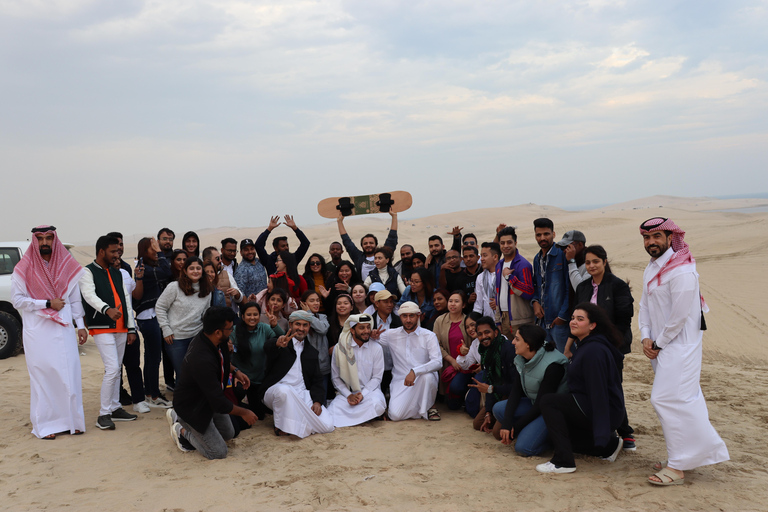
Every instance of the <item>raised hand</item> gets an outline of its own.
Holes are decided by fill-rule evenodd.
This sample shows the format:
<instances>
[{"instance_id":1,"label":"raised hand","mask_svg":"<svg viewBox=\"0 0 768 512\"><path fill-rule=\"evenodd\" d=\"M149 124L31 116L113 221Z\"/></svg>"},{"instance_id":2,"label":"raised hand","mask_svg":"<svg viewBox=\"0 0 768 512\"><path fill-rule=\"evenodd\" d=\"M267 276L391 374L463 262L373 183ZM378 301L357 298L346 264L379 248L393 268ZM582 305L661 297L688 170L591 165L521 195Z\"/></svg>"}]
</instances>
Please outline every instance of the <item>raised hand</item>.
<instances>
[{"instance_id":1,"label":"raised hand","mask_svg":"<svg viewBox=\"0 0 768 512\"><path fill-rule=\"evenodd\" d=\"M285 215L284 218L285 219L284 224L290 228L295 231L297 229L298 229L296 224L293 218L293 216L289 215Z\"/></svg>"},{"instance_id":2,"label":"raised hand","mask_svg":"<svg viewBox=\"0 0 768 512\"><path fill-rule=\"evenodd\" d=\"M270 222L267 229L271 232L272 231L277 227L280 225L280 220L279 216L274 216L270 218Z\"/></svg>"},{"instance_id":3,"label":"raised hand","mask_svg":"<svg viewBox=\"0 0 768 512\"><path fill-rule=\"evenodd\" d=\"M288 332L284 335L279 337L276 343L278 347L283 348L287 347L287 346L289 342L292 338L292 329L289 328Z\"/></svg>"},{"instance_id":4,"label":"raised hand","mask_svg":"<svg viewBox=\"0 0 768 512\"><path fill-rule=\"evenodd\" d=\"M461 231L465 228L462 227L456 226L450 231L446 233L449 235L454 236L461 235Z\"/></svg>"},{"instance_id":5,"label":"raised hand","mask_svg":"<svg viewBox=\"0 0 768 512\"><path fill-rule=\"evenodd\" d=\"M508 226L504 223L500 223L497 227L496 229L496 233L498 233L502 230Z\"/></svg>"}]
</instances>

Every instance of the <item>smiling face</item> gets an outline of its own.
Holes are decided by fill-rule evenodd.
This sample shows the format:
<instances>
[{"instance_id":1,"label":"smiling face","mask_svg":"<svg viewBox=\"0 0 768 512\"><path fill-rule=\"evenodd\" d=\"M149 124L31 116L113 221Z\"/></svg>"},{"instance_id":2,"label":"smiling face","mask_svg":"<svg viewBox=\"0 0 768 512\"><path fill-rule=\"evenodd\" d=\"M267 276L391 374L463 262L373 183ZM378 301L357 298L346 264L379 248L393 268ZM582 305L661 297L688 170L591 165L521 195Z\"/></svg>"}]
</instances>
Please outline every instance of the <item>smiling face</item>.
<instances>
[{"instance_id":1,"label":"smiling face","mask_svg":"<svg viewBox=\"0 0 768 512\"><path fill-rule=\"evenodd\" d=\"M643 234L643 240L645 249L650 256L654 258L657 258L665 253L669 248L671 241L671 235L667 235L664 231L654 231L654 232Z\"/></svg>"},{"instance_id":2,"label":"smiling face","mask_svg":"<svg viewBox=\"0 0 768 512\"><path fill-rule=\"evenodd\" d=\"M447 307L449 312L455 314L460 314L464 306L464 302L462 298L458 293L453 293L449 298L447 303Z\"/></svg>"},{"instance_id":3,"label":"smiling face","mask_svg":"<svg viewBox=\"0 0 768 512\"><path fill-rule=\"evenodd\" d=\"M355 303L364 303L366 298L367 293L364 286L360 284L358 284L353 287L351 294Z\"/></svg>"},{"instance_id":4,"label":"smiling face","mask_svg":"<svg viewBox=\"0 0 768 512\"><path fill-rule=\"evenodd\" d=\"M311 257L309 261L309 267L313 273L322 273L323 269L322 267L322 263L319 258L315 257Z\"/></svg>"},{"instance_id":5,"label":"smiling face","mask_svg":"<svg viewBox=\"0 0 768 512\"><path fill-rule=\"evenodd\" d=\"M377 311L384 317L390 315L394 309L395 301L394 297L390 297L390 298L383 300L376 301L375 303Z\"/></svg>"},{"instance_id":6,"label":"smiling face","mask_svg":"<svg viewBox=\"0 0 768 512\"><path fill-rule=\"evenodd\" d=\"M189 254L193 254L198 248L199 243L198 242L194 237L189 237L184 243L184 247L185 251Z\"/></svg>"},{"instance_id":7,"label":"smiling face","mask_svg":"<svg viewBox=\"0 0 768 512\"><path fill-rule=\"evenodd\" d=\"M372 237L367 237L362 239L362 249L363 253L367 256L371 256L374 252L376 247L376 240Z\"/></svg>"},{"instance_id":8,"label":"smiling face","mask_svg":"<svg viewBox=\"0 0 768 512\"><path fill-rule=\"evenodd\" d=\"M337 315L343 318L347 317L352 312L353 306L348 297L341 296L337 299L336 306L336 311Z\"/></svg>"},{"instance_id":9,"label":"smiling face","mask_svg":"<svg viewBox=\"0 0 768 512\"><path fill-rule=\"evenodd\" d=\"M576 309L573 313L570 324L571 335L581 340L587 336L596 326L596 324L590 322L587 314L584 310Z\"/></svg>"},{"instance_id":10,"label":"smiling face","mask_svg":"<svg viewBox=\"0 0 768 512\"><path fill-rule=\"evenodd\" d=\"M475 320L474 320L468 316L465 321L465 329L468 335L473 339L477 337L476 328L476 324Z\"/></svg>"},{"instance_id":11,"label":"smiling face","mask_svg":"<svg viewBox=\"0 0 768 512\"><path fill-rule=\"evenodd\" d=\"M516 251L516 242L510 234L506 236L502 236L499 240L499 245L501 249L502 254L507 258L514 256Z\"/></svg>"},{"instance_id":12,"label":"smiling face","mask_svg":"<svg viewBox=\"0 0 768 512\"><path fill-rule=\"evenodd\" d=\"M174 257L173 261L174 267L175 265L176 270L181 271L187 258L187 257L186 253L179 253Z\"/></svg>"},{"instance_id":13,"label":"smiling face","mask_svg":"<svg viewBox=\"0 0 768 512\"><path fill-rule=\"evenodd\" d=\"M207 277L212 284L215 283L216 279L216 272L212 264L206 264L204 267L205 273Z\"/></svg>"},{"instance_id":14,"label":"smiling face","mask_svg":"<svg viewBox=\"0 0 768 512\"><path fill-rule=\"evenodd\" d=\"M605 271L605 261L593 253L587 252L585 258L585 267L588 274L594 278L600 279L604 275Z\"/></svg>"},{"instance_id":15,"label":"smiling face","mask_svg":"<svg viewBox=\"0 0 768 512\"><path fill-rule=\"evenodd\" d=\"M203 274L203 270L202 266L198 262L194 262L187 267L185 271L187 278L193 283L197 283L201 278Z\"/></svg>"},{"instance_id":16,"label":"smiling face","mask_svg":"<svg viewBox=\"0 0 768 512\"><path fill-rule=\"evenodd\" d=\"M258 308L254 306L251 306L244 311L242 315L242 320L249 330L254 330L258 324L260 320L260 314Z\"/></svg>"},{"instance_id":17,"label":"smiling face","mask_svg":"<svg viewBox=\"0 0 768 512\"><path fill-rule=\"evenodd\" d=\"M298 319L291 322L290 327L293 333L293 337L299 341L303 341L306 337L309 331L310 326L309 322L305 320L300 320Z\"/></svg>"},{"instance_id":18,"label":"smiling face","mask_svg":"<svg viewBox=\"0 0 768 512\"><path fill-rule=\"evenodd\" d=\"M304 302L307 304L311 313L316 314L320 311L321 301L319 295L314 293L309 295Z\"/></svg>"},{"instance_id":19,"label":"smiling face","mask_svg":"<svg viewBox=\"0 0 768 512\"><path fill-rule=\"evenodd\" d=\"M224 245L221 252L222 256L228 260L226 261L232 261L235 259L237 252L237 247L236 243L231 243L231 242Z\"/></svg>"},{"instance_id":20,"label":"smiling face","mask_svg":"<svg viewBox=\"0 0 768 512\"><path fill-rule=\"evenodd\" d=\"M341 265L338 269L338 278L343 282L348 284L351 279L353 274L351 268L347 265Z\"/></svg>"},{"instance_id":21,"label":"smiling face","mask_svg":"<svg viewBox=\"0 0 768 512\"><path fill-rule=\"evenodd\" d=\"M241 249L241 255L245 261L252 263L255 261L256 255L256 248L251 245L247 245Z\"/></svg>"},{"instance_id":22,"label":"smiling face","mask_svg":"<svg viewBox=\"0 0 768 512\"><path fill-rule=\"evenodd\" d=\"M351 330L354 339L360 346L364 343L369 341L372 330L370 324L366 323L357 323Z\"/></svg>"},{"instance_id":23,"label":"smiling face","mask_svg":"<svg viewBox=\"0 0 768 512\"><path fill-rule=\"evenodd\" d=\"M486 247L481 249L482 262L482 266L484 270L491 272L495 271L496 264L498 263L498 256L489 248Z\"/></svg>"},{"instance_id":24,"label":"smiling face","mask_svg":"<svg viewBox=\"0 0 768 512\"><path fill-rule=\"evenodd\" d=\"M481 324L476 327L477 338L481 344L485 347L489 346L496 337L498 332L486 324Z\"/></svg>"}]
</instances>

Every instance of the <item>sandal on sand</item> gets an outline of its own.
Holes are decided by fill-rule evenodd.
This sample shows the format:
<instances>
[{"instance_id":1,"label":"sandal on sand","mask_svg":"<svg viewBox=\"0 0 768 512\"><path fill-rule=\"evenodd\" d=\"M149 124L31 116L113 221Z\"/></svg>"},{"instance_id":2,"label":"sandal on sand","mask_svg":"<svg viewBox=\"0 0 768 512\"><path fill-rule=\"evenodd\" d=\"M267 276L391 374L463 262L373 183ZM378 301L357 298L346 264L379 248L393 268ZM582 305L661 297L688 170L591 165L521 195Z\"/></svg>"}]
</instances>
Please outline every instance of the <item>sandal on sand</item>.
<instances>
[{"instance_id":1,"label":"sandal on sand","mask_svg":"<svg viewBox=\"0 0 768 512\"><path fill-rule=\"evenodd\" d=\"M55 440L56 438L56 434L51 434L47 436L45 436L42 438L40 439L47 440Z\"/></svg>"},{"instance_id":2,"label":"sandal on sand","mask_svg":"<svg viewBox=\"0 0 768 512\"><path fill-rule=\"evenodd\" d=\"M430 408L428 411L428 420L431 421L440 421L441 417L439 411L435 408Z\"/></svg>"},{"instance_id":3,"label":"sandal on sand","mask_svg":"<svg viewBox=\"0 0 768 512\"><path fill-rule=\"evenodd\" d=\"M662 486L677 485L683 485L685 480L684 477L678 476L680 475L668 468L665 468L660 471L652 475L656 477L660 480L659 482L652 480L649 476L648 482L654 485Z\"/></svg>"},{"instance_id":4,"label":"sandal on sand","mask_svg":"<svg viewBox=\"0 0 768 512\"><path fill-rule=\"evenodd\" d=\"M274 427L274 432L276 436L289 436L292 435L281 430L276 427Z\"/></svg>"},{"instance_id":5,"label":"sandal on sand","mask_svg":"<svg viewBox=\"0 0 768 512\"><path fill-rule=\"evenodd\" d=\"M79 430L75 430L75 432L70 435L80 435L84 434L84 432Z\"/></svg>"}]
</instances>

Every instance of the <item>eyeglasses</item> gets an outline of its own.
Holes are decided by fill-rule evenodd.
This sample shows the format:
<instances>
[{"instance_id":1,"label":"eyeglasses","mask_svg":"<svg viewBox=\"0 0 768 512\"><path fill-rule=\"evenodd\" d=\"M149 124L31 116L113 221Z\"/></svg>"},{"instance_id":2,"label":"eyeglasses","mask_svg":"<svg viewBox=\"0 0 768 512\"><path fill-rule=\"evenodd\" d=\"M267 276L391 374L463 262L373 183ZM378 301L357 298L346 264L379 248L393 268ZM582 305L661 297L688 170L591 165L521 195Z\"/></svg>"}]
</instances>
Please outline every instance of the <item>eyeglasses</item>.
<instances>
[{"instance_id":1,"label":"eyeglasses","mask_svg":"<svg viewBox=\"0 0 768 512\"><path fill-rule=\"evenodd\" d=\"M466 241L462 244L464 245L473 246L477 245L477 242L475 241Z\"/></svg>"},{"instance_id":2,"label":"eyeglasses","mask_svg":"<svg viewBox=\"0 0 768 512\"><path fill-rule=\"evenodd\" d=\"M664 223L668 221L668 218L659 217L655 217L647 220L641 224L640 228L647 231L657 227Z\"/></svg>"},{"instance_id":3,"label":"eyeglasses","mask_svg":"<svg viewBox=\"0 0 768 512\"><path fill-rule=\"evenodd\" d=\"M453 260L460 259L460 257L458 256L446 256L446 260Z\"/></svg>"},{"instance_id":4,"label":"eyeglasses","mask_svg":"<svg viewBox=\"0 0 768 512\"><path fill-rule=\"evenodd\" d=\"M310 261L310 266L317 266L321 265L321 262L319 261Z\"/></svg>"},{"instance_id":5,"label":"eyeglasses","mask_svg":"<svg viewBox=\"0 0 768 512\"><path fill-rule=\"evenodd\" d=\"M161 236L160 241L170 241L170 242L174 241L174 238L170 237L162 237Z\"/></svg>"}]
</instances>

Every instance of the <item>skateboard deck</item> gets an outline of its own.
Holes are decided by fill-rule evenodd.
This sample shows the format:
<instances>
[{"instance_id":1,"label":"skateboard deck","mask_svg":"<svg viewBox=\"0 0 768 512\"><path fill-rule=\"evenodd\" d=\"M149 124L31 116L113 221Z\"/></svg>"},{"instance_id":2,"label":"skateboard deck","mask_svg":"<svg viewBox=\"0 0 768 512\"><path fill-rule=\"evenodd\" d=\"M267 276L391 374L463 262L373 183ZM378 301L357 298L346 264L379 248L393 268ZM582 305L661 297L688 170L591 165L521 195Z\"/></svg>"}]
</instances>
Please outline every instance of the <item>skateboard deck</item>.
<instances>
[{"instance_id":1,"label":"skateboard deck","mask_svg":"<svg viewBox=\"0 0 768 512\"><path fill-rule=\"evenodd\" d=\"M412 197L410 193L403 191L396 191L384 193L359 196L336 197L328 198L323 200L318 203L318 214L325 218L337 219L339 211L345 216L372 214L393 212L398 213L406 210L410 208L412 204Z\"/></svg>"}]
</instances>

